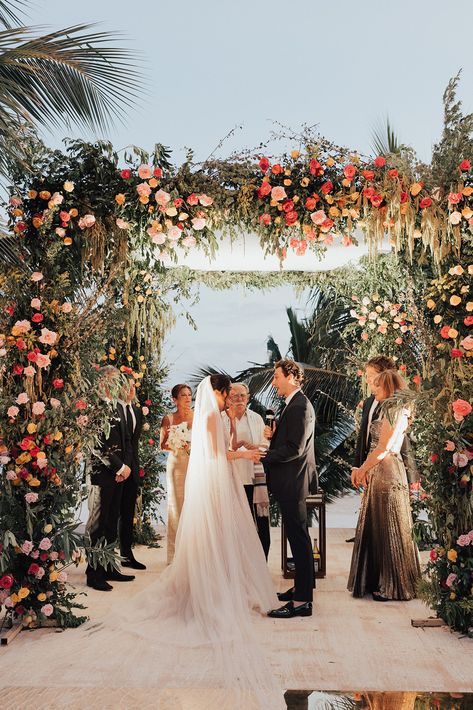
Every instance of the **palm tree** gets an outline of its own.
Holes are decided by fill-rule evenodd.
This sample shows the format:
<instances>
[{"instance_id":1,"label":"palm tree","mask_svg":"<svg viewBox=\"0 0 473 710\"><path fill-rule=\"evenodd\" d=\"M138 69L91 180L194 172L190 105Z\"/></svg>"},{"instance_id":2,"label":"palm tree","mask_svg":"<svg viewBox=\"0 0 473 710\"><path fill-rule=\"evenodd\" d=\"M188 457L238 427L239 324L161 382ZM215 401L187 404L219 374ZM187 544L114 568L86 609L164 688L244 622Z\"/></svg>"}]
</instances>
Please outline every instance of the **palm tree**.
<instances>
[{"instance_id":1,"label":"palm tree","mask_svg":"<svg viewBox=\"0 0 473 710\"><path fill-rule=\"evenodd\" d=\"M92 25L83 24L40 35L37 29L20 25L20 15L28 4L27 0L0 0L0 43L0 177L8 177L11 160L28 170L29 162L23 143L25 137L38 127L53 128L71 124L96 131L108 129L115 119L123 119L125 109L132 105L139 92L140 81L133 63L133 52L109 45L115 35L94 30Z\"/></svg>"}]
</instances>

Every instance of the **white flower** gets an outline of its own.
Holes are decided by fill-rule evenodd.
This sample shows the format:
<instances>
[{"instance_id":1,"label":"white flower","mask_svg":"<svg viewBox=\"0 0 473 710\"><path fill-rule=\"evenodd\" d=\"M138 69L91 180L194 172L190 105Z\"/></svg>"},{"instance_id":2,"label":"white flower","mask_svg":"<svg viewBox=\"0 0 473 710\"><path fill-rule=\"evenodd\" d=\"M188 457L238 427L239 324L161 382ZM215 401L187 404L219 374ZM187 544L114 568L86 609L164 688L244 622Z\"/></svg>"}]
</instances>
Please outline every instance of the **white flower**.
<instances>
[{"instance_id":1,"label":"white flower","mask_svg":"<svg viewBox=\"0 0 473 710\"><path fill-rule=\"evenodd\" d=\"M206 224L206 220L203 218L194 218L191 220L192 222L193 229L199 231L205 228Z\"/></svg>"},{"instance_id":2,"label":"white flower","mask_svg":"<svg viewBox=\"0 0 473 710\"><path fill-rule=\"evenodd\" d=\"M71 192L74 190L75 184L73 181L65 181L63 185L63 189L67 192Z\"/></svg>"}]
</instances>

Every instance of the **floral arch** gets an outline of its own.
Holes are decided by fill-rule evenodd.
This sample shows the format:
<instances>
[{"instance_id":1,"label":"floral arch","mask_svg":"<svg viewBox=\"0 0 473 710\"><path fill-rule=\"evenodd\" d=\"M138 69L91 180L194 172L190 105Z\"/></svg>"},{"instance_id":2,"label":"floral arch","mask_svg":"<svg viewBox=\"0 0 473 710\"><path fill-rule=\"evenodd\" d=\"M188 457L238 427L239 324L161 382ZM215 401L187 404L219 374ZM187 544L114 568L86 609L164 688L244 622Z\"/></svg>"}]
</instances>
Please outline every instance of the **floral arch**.
<instances>
[{"instance_id":1,"label":"floral arch","mask_svg":"<svg viewBox=\"0 0 473 710\"><path fill-rule=\"evenodd\" d=\"M307 136L296 148L276 159L259 152L194 165L189 161L174 169L168 151L159 145L151 156L139 151L124 156L124 167L110 144L69 143L67 152L38 153L34 175L17 175L9 202L10 236L2 241L3 261L1 279L2 436L0 494L0 603L27 626L40 625L48 616L61 625L75 625L83 619L74 615L75 597L68 588L66 567L80 558L82 541L75 531L74 513L81 489L84 463L108 415L97 405L96 368L101 361L115 361L142 385L151 428L143 458L152 460L155 445L153 407L159 398L159 355L162 336L173 320L168 307L189 288L189 275L170 268L176 246L216 252L219 238L249 231L258 234L264 249L283 260L288 250L316 255L338 240L349 249L362 229L374 259L378 245L388 235L400 268L389 284L378 278L340 274L331 282L347 299L354 295L353 326L359 334L358 361L380 346L401 355L415 322L422 334L420 357L408 360L426 421L419 444L424 455L424 479L438 541L424 579L423 596L454 629L471 629L473 608L473 548L471 414L471 372L473 305L471 298L473 201L472 150L468 143L463 153L444 152L432 166L415 166L405 153L368 159L338 147L319 137ZM402 285L404 299L389 316ZM388 312L382 305L389 292L393 295ZM252 285L264 285L257 274Z\"/></svg>"}]
</instances>

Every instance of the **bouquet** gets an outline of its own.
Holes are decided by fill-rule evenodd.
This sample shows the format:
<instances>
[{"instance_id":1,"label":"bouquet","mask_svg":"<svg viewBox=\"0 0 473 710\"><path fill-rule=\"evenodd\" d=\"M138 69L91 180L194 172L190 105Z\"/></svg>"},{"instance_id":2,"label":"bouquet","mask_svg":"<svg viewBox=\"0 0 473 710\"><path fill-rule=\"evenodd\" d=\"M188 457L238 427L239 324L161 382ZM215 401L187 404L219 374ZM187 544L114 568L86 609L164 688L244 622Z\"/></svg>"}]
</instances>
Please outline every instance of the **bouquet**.
<instances>
[{"instance_id":1,"label":"bouquet","mask_svg":"<svg viewBox=\"0 0 473 710\"><path fill-rule=\"evenodd\" d=\"M182 422L181 424L171 426L168 434L167 445L171 451L175 454L182 450L189 450L191 438L191 432L186 422Z\"/></svg>"}]
</instances>

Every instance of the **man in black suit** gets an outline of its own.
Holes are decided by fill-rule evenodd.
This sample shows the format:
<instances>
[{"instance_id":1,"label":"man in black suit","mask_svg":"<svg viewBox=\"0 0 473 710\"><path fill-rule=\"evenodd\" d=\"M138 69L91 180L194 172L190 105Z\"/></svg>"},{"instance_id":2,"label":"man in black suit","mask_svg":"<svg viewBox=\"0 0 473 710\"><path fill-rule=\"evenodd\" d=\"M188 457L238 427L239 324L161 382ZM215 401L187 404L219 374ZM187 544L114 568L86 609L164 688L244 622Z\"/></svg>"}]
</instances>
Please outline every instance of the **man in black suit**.
<instances>
[{"instance_id":1,"label":"man in black suit","mask_svg":"<svg viewBox=\"0 0 473 710\"><path fill-rule=\"evenodd\" d=\"M131 474L123 484L120 510L119 529L120 553L124 560L121 566L143 570L147 568L144 564L136 560L132 552L133 536L133 525L136 503L140 481L139 470L139 440L143 426L143 414L141 408L133 404L136 392L134 380L129 378L128 383L122 389L117 403L123 411L131 441L132 454L131 463Z\"/></svg>"},{"instance_id":2,"label":"man in black suit","mask_svg":"<svg viewBox=\"0 0 473 710\"><path fill-rule=\"evenodd\" d=\"M102 539L108 545L114 543L117 538L123 484L131 474L132 456L132 446L125 415L121 407L118 405L109 423L110 427L108 435L102 434L98 447L92 460L91 487L89 502L89 516L87 527L93 547ZM86 570L87 585L99 591L110 591L114 588L107 581L132 581L135 576L125 575L114 569L106 569L100 564L94 569L89 563ZM109 401L113 399L112 392L119 387L120 377L119 371L110 365L100 369L102 394Z\"/></svg>"},{"instance_id":3,"label":"man in black suit","mask_svg":"<svg viewBox=\"0 0 473 710\"><path fill-rule=\"evenodd\" d=\"M281 512L294 560L295 570L294 587L286 592L278 595L279 599L288 603L283 606L269 612L269 616L276 618L287 618L312 615L312 606L314 579L314 571L312 547L307 525L307 510L306 499L310 491L315 492L317 484L314 443L315 414L312 405L302 391L303 370L296 362L287 359L276 362L273 383L278 395L285 398L285 404L274 432L267 426L264 434L270 441L269 449L262 459L263 464L267 472L267 481L268 487L280 505Z\"/></svg>"}]
</instances>

